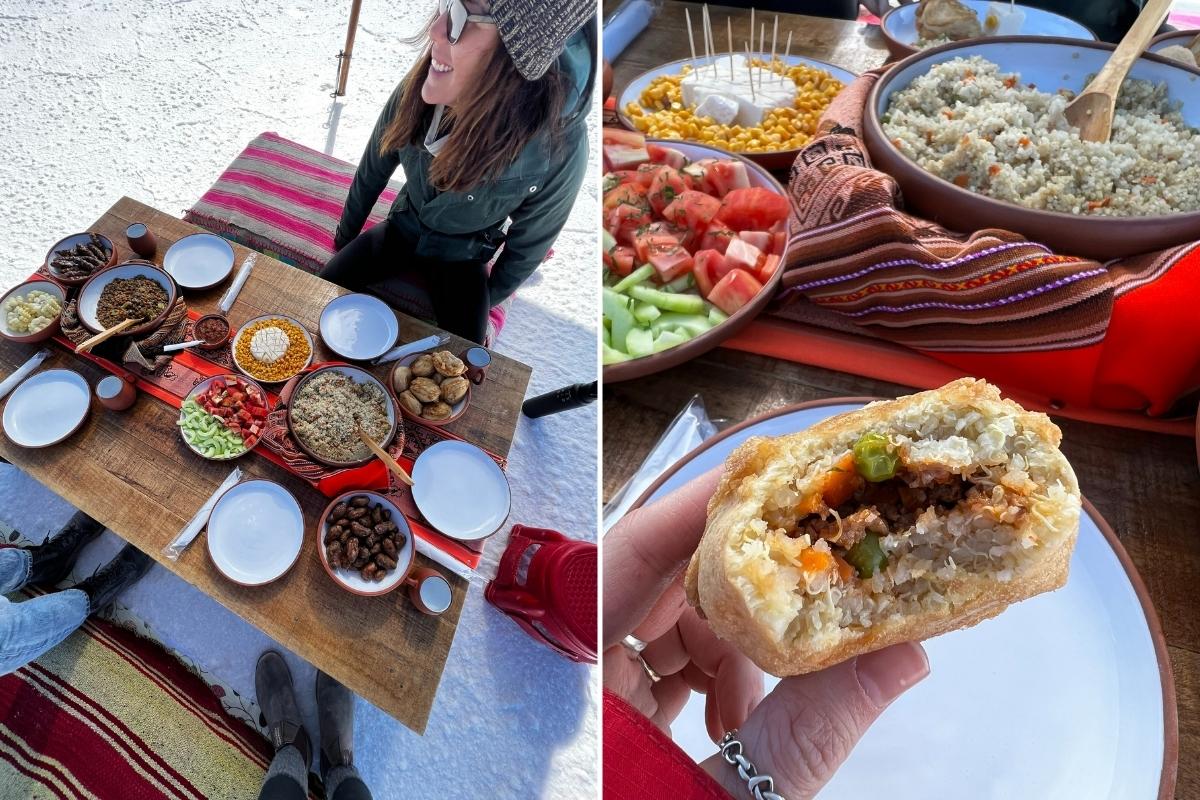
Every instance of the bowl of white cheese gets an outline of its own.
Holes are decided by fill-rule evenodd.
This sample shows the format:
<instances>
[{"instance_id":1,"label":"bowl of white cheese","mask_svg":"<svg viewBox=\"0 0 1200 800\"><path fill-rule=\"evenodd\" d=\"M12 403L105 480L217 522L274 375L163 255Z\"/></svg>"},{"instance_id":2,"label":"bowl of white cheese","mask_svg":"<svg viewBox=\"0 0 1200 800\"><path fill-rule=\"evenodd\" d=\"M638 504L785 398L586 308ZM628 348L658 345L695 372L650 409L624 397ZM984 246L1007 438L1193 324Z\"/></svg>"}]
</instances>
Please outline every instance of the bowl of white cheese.
<instances>
[{"instance_id":1,"label":"bowl of white cheese","mask_svg":"<svg viewBox=\"0 0 1200 800\"><path fill-rule=\"evenodd\" d=\"M795 55L788 55L765 53L727 53L705 58L676 60L649 70L635 78L621 92L617 106L621 123L631 130L642 130L629 113L630 105L636 105L646 113L653 114L656 110L644 104L643 97L649 87L662 77L678 78L682 109L689 110L703 127L718 126L733 133L769 124L774 111L796 107L797 99L802 99L811 86L800 86L783 72L792 67L803 66L826 73L844 87L858 77L855 73L828 63ZM771 170L790 169L799 148L794 146L774 147L765 139L752 149L721 148L747 158ZM721 143L700 138L679 137L683 140L710 147L721 147ZM812 136L820 109L811 112L811 130L794 131ZM778 69L768 69L767 64L774 64Z\"/></svg>"}]
</instances>

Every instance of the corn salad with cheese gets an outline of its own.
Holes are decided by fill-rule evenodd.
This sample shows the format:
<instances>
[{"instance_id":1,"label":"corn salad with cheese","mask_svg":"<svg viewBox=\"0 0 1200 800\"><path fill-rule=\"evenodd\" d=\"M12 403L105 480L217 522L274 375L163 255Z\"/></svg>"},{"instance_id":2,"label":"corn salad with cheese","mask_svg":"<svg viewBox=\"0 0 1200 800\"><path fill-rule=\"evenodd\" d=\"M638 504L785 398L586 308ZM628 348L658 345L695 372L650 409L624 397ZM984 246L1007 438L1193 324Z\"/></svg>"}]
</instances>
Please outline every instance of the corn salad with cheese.
<instances>
[{"instance_id":1,"label":"corn salad with cheese","mask_svg":"<svg viewBox=\"0 0 1200 800\"><path fill-rule=\"evenodd\" d=\"M773 64L763 59L752 59L751 64L792 80L796 87L796 98L792 107L767 109L759 126L723 125L708 117L698 116L693 108L684 106L681 83L692 67L686 65L681 74L656 77L640 95L639 102L629 102L624 110L636 129L654 138L692 141L738 153L760 153L798 149L809 143L815 134L820 115L845 85L825 71L808 65L786 65L778 61Z\"/></svg>"}]
</instances>

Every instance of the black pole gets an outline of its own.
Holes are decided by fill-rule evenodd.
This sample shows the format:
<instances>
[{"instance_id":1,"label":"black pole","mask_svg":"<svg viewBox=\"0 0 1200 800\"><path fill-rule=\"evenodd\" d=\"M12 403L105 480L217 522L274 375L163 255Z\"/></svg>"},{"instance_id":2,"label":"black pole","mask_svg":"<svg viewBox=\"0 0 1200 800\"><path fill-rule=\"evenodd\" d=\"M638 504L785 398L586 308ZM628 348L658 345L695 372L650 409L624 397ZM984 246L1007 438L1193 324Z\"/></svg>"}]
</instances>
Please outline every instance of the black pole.
<instances>
[{"instance_id":1,"label":"black pole","mask_svg":"<svg viewBox=\"0 0 1200 800\"><path fill-rule=\"evenodd\" d=\"M597 382L593 381L589 383L579 383L566 386L561 388L526 400L522 407L523 414L528 417L535 418L583 406L589 404L597 398Z\"/></svg>"}]
</instances>

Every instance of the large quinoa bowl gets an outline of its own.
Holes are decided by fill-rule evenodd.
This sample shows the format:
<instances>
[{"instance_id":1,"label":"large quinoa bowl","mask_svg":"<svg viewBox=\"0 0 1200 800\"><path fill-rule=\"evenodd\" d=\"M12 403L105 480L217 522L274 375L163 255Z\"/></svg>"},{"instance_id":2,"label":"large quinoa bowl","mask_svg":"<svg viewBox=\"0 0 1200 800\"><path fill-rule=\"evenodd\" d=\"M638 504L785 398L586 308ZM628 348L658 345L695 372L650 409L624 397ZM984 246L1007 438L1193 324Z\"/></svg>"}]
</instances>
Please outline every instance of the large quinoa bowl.
<instances>
[{"instance_id":1,"label":"large quinoa bowl","mask_svg":"<svg viewBox=\"0 0 1200 800\"><path fill-rule=\"evenodd\" d=\"M1200 102L1187 102L1200 91L1200 74L1156 55L1145 55L1135 63L1119 100L1113 138L1106 146L1082 142L1073 131L1042 118L1060 114L1069 94L1081 91L1109 57L1113 44L1037 37L998 37L986 40L947 44L910 56L879 78L868 97L863 135L874 166L897 179L907 210L960 233L995 227L1013 231L1060 253L1106 260L1179 245L1196 238L1200 224ZM938 93L947 93L949 116L936 125L921 125L920 114L937 115ZM951 75L965 75L975 94L950 96ZM977 57L989 63L978 76L970 73L975 62L948 63Z\"/></svg>"}]
</instances>

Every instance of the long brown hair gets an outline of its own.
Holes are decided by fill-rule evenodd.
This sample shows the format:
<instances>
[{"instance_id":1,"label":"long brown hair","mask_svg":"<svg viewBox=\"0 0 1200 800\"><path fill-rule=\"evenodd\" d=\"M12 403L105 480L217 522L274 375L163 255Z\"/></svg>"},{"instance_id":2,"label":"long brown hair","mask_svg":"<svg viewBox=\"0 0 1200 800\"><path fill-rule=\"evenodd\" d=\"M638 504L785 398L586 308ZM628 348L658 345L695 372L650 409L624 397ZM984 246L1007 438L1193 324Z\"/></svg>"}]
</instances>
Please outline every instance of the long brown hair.
<instances>
[{"instance_id":1,"label":"long brown hair","mask_svg":"<svg viewBox=\"0 0 1200 800\"><path fill-rule=\"evenodd\" d=\"M481 71L478 82L444 112L443 123L450 131L445 147L432 162L429 178L432 185L440 191L462 191L494 181L513 163L524 148L541 133L548 132L548 145L555 147L560 143L564 128L562 116L568 92L568 79L555 63L541 79L530 81L521 76L502 43L498 42L493 54ZM422 145L435 108L422 100L421 90L431 65L432 43L427 43L421 57L406 75L398 107L382 138L380 151L387 153L407 145Z\"/></svg>"}]
</instances>

